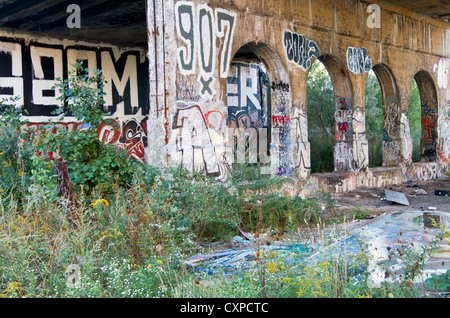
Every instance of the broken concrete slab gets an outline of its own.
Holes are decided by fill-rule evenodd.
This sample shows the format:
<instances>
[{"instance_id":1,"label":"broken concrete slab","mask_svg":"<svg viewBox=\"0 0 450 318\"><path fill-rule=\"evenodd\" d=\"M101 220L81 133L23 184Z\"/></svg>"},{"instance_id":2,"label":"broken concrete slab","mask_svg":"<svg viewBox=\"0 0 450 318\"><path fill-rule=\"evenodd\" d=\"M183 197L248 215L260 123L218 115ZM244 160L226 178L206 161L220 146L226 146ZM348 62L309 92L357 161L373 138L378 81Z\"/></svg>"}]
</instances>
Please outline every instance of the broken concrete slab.
<instances>
[{"instance_id":1,"label":"broken concrete slab","mask_svg":"<svg viewBox=\"0 0 450 318\"><path fill-rule=\"evenodd\" d=\"M385 189L385 196L387 201L400 204L403 205L409 206L409 201L404 193L391 190Z\"/></svg>"},{"instance_id":2,"label":"broken concrete slab","mask_svg":"<svg viewBox=\"0 0 450 318\"><path fill-rule=\"evenodd\" d=\"M430 228L434 228L436 224L436 226L440 226L440 220L441 218L439 214L435 214L428 212L424 212L423 215L423 222L425 227Z\"/></svg>"},{"instance_id":3,"label":"broken concrete slab","mask_svg":"<svg viewBox=\"0 0 450 318\"><path fill-rule=\"evenodd\" d=\"M417 190L413 190L412 194L413 193L417 195L426 195L428 194L425 190L421 189L415 189Z\"/></svg>"}]
</instances>

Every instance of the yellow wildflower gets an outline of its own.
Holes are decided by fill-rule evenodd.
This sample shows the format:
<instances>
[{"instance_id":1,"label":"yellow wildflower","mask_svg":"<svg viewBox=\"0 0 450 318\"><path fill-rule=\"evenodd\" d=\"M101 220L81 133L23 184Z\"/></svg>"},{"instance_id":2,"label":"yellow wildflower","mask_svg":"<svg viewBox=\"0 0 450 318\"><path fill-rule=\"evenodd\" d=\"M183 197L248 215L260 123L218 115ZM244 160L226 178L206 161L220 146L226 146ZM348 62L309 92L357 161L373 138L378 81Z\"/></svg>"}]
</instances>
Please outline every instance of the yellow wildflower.
<instances>
[{"instance_id":1,"label":"yellow wildflower","mask_svg":"<svg viewBox=\"0 0 450 318\"><path fill-rule=\"evenodd\" d=\"M278 264L274 262L271 262L266 264L268 271L272 273L277 271L278 265Z\"/></svg>"},{"instance_id":2,"label":"yellow wildflower","mask_svg":"<svg viewBox=\"0 0 450 318\"><path fill-rule=\"evenodd\" d=\"M103 199L97 199L95 202L90 204L91 206L95 207L96 205L100 203L104 206L109 206L109 202L107 200Z\"/></svg>"}]
</instances>

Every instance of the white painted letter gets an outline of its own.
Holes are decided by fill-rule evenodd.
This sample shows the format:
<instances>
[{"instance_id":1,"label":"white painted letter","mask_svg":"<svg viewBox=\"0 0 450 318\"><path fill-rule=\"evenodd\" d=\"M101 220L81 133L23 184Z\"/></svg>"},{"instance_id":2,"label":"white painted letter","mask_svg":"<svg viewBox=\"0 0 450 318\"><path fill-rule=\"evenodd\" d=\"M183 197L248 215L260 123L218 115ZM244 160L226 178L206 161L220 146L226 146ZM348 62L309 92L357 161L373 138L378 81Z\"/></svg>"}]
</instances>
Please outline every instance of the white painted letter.
<instances>
[{"instance_id":1,"label":"white painted letter","mask_svg":"<svg viewBox=\"0 0 450 318\"><path fill-rule=\"evenodd\" d=\"M371 13L367 19L367 24L369 28L381 28L381 13L379 5L374 4L370 4L367 8L367 13L371 12Z\"/></svg>"},{"instance_id":2,"label":"white painted letter","mask_svg":"<svg viewBox=\"0 0 450 318\"><path fill-rule=\"evenodd\" d=\"M70 4L67 8L66 12L71 13L73 13L67 18L66 23L68 28L81 28L81 10L79 5L75 4Z\"/></svg>"}]
</instances>

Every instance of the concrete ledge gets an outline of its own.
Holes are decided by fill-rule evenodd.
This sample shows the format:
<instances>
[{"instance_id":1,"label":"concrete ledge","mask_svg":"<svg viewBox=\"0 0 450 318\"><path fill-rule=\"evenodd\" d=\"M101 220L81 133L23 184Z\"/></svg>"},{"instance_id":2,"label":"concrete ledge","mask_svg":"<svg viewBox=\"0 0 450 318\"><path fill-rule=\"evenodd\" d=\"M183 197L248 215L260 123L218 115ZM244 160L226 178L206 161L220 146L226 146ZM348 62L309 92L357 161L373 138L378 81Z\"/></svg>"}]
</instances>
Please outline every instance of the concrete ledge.
<instances>
[{"instance_id":1,"label":"concrete ledge","mask_svg":"<svg viewBox=\"0 0 450 318\"><path fill-rule=\"evenodd\" d=\"M365 171L361 172L333 172L321 174L311 174L306 181L300 182L298 195L306 197L312 196L321 190L333 193L342 193L354 190L360 187L385 187L392 185L399 184L409 180L418 180L423 181L437 179L443 176L449 167L449 163L431 162L420 162L408 167L383 167L369 168Z\"/></svg>"}]
</instances>

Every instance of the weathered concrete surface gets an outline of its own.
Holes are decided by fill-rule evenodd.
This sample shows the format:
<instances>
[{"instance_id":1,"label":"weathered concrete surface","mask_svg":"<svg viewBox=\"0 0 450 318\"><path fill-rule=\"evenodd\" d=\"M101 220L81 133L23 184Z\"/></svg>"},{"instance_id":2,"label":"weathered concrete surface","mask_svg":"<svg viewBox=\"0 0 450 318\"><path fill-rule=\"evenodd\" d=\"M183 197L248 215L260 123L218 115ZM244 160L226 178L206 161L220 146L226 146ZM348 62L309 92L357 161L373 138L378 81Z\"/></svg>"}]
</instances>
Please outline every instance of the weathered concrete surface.
<instances>
[{"instance_id":1,"label":"weathered concrete surface","mask_svg":"<svg viewBox=\"0 0 450 318\"><path fill-rule=\"evenodd\" d=\"M317 188L318 184L333 185L336 191L347 191L363 185L385 186L399 182L412 175L422 178L431 178L444 173L450 160L449 116L450 106L450 24L391 4L380 3L380 16L367 11L369 3L355 0L324 1L172 1L148 0L148 8L163 6L168 13L159 22L166 32L157 34L154 38L167 40L164 49L165 59L152 71L165 77L166 93L165 102L157 116L150 116L149 126L165 127L165 145L158 139L158 147L148 149L148 161L176 165L182 163L187 169L201 171L223 180L227 178L236 158L230 145L237 132L229 127L255 132L257 147L263 147L266 142L272 162L260 161L272 175L283 175L295 178L300 183L294 192ZM334 161L336 173L325 176L310 176L310 145L308 139L306 89L309 68L315 59L319 59L329 71L335 94L336 135ZM383 147L383 166L396 168L380 170L368 168L368 144L365 134L365 82L370 69L377 74L383 91L385 140ZM433 164L412 165L412 140L410 135L408 115L410 83L414 78L418 84L422 102L422 160ZM267 84L257 85L259 71L265 73ZM231 66L234 60L241 63L238 73ZM153 21L154 10L149 9L149 20ZM268 128L267 141L260 138ZM429 168L438 173L421 173ZM165 65L165 74L159 71Z\"/></svg>"},{"instance_id":2,"label":"weathered concrete surface","mask_svg":"<svg viewBox=\"0 0 450 318\"><path fill-rule=\"evenodd\" d=\"M351 191L361 187L376 187L381 188L400 184L405 181L411 180L416 181L423 181L433 179L438 179L445 176L446 167L446 163L415 163L410 166L398 167L388 167L370 168L363 172L335 172L323 174L315 174L311 175L304 185L300 187L300 195L305 196L311 196L319 190L323 190L328 192L341 193Z\"/></svg>"},{"instance_id":3,"label":"weathered concrete surface","mask_svg":"<svg viewBox=\"0 0 450 318\"><path fill-rule=\"evenodd\" d=\"M66 39L94 44L110 44L121 47L147 47L146 12L146 1L128 0L115 1L105 0L79 1L51 0L8 0L0 2L0 29L7 30L10 34L19 33L29 33L41 38L44 35L61 40ZM79 27L68 28L67 20L74 22L70 16L75 13L79 13L80 22ZM80 10L76 12L70 5L77 5Z\"/></svg>"}]
</instances>

